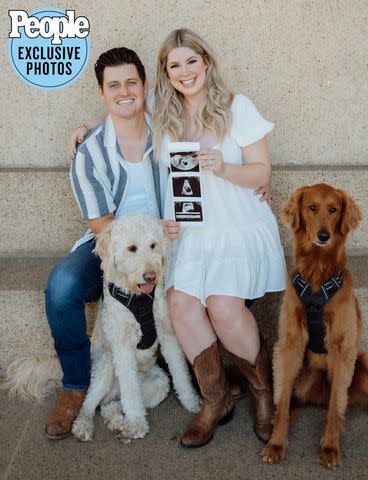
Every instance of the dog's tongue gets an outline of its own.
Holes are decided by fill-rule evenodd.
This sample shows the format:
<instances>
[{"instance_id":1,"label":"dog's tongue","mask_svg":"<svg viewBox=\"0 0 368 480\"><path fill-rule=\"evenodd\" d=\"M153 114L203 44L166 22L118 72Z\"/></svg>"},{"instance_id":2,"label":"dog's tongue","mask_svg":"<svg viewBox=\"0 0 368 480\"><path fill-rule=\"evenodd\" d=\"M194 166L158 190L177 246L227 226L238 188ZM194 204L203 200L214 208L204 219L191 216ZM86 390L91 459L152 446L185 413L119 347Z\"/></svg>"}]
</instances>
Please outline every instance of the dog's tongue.
<instances>
[{"instance_id":1,"label":"dog's tongue","mask_svg":"<svg viewBox=\"0 0 368 480\"><path fill-rule=\"evenodd\" d=\"M140 284L139 287L142 292L142 293L147 294L151 294L155 286L154 284L150 283L143 283L145 284Z\"/></svg>"}]
</instances>

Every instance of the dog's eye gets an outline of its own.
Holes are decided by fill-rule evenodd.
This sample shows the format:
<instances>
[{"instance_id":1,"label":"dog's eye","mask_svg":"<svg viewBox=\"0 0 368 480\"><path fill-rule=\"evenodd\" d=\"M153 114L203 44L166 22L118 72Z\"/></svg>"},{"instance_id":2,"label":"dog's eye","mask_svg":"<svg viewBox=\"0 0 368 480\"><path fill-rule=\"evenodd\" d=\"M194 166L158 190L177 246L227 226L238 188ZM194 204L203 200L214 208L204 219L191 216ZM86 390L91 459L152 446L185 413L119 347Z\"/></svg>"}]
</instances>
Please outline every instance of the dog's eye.
<instances>
[{"instance_id":1,"label":"dog's eye","mask_svg":"<svg viewBox=\"0 0 368 480\"><path fill-rule=\"evenodd\" d=\"M334 207L330 207L332 208L329 208L329 212L331 213L335 213L337 210L338 209Z\"/></svg>"},{"instance_id":2,"label":"dog's eye","mask_svg":"<svg viewBox=\"0 0 368 480\"><path fill-rule=\"evenodd\" d=\"M156 243L152 243L150 246L151 249L156 249L154 248L158 245Z\"/></svg>"},{"instance_id":3,"label":"dog's eye","mask_svg":"<svg viewBox=\"0 0 368 480\"><path fill-rule=\"evenodd\" d=\"M309 205L308 208L312 211L316 211L316 209L315 205Z\"/></svg>"},{"instance_id":4,"label":"dog's eye","mask_svg":"<svg viewBox=\"0 0 368 480\"><path fill-rule=\"evenodd\" d=\"M132 245L127 247L128 251L132 252L136 252L137 250L137 249L136 245Z\"/></svg>"}]
</instances>

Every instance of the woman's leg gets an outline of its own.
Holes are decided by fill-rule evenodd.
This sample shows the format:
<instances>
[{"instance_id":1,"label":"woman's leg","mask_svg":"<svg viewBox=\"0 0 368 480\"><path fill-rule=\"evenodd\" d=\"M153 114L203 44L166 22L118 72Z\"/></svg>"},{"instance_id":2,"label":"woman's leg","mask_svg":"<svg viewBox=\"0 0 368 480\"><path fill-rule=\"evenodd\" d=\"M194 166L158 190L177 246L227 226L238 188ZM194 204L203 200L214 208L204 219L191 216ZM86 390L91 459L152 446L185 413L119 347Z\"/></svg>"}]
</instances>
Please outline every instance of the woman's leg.
<instances>
[{"instance_id":1,"label":"woman's leg","mask_svg":"<svg viewBox=\"0 0 368 480\"><path fill-rule=\"evenodd\" d=\"M220 353L220 349L215 332L212 327L205 308L198 299L170 287L167 294L169 309L176 335L184 351L192 365L203 399L202 408L200 412L189 425L180 442L182 446L191 448L203 446L210 441L218 423L224 423L231 417L234 406L234 400L227 381Z\"/></svg>"},{"instance_id":2,"label":"woman's leg","mask_svg":"<svg viewBox=\"0 0 368 480\"><path fill-rule=\"evenodd\" d=\"M243 299L237 297L227 296L219 296L209 296L206 300L208 313L212 326L221 342L227 350L237 356L245 359L254 366L258 354L260 350L260 342L259 333L255 318L250 310L245 305Z\"/></svg>"},{"instance_id":3,"label":"woman's leg","mask_svg":"<svg viewBox=\"0 0 368 480\"><path fill-rule=\"evenodd\" d=\"M213 329L207 314L206 308L202 305L199 299L171 287L167 292L167 299L174 330L180 344L190 363L193 365L195 358L204 350L217 341L217 336Z\"/></svg>"},{"instance_id":4,"label":"woman's leg","mask_svg":"<svg viewBox=\"0 0 368 480\"><path fill-rule=\"evenodd\" d=\"M261 346L257 325L254 318L250 311L245 307L243 299L229 296L211 296L206 299L208 312L212 325L217 335L229 352L233 353L233 359L248 382L255 401L256 415L254 429L258 438L264 442L268 441L272 433L272 425L274 410L272 392L270 383L271 379L270 363L268 357L267 347L264 341Z\"/></svg>"}]
</instances>

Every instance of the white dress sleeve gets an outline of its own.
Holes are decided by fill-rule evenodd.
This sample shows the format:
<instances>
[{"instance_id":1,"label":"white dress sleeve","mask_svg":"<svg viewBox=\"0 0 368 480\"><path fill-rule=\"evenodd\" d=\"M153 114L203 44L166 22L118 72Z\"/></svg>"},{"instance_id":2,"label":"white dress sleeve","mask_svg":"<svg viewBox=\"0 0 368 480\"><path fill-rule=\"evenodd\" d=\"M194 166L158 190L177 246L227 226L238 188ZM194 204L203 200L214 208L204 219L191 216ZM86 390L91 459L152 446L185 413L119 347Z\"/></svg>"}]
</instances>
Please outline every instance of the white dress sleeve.
<instances>
[{"instance_id":1,"label":"white dress sleeve","mask_svg":"<svg viewBox=\"0 0 368 480\"><path fill-rule=\"evenodd\" d=\"M231 135L240 147L246 146L256 142L261 139L273 129L274 125L275 124L264 119L250 99L244 95L238 93L234 98L231 108L233 115L233 122L231 130Z\"/></svg>"}]
</instances>

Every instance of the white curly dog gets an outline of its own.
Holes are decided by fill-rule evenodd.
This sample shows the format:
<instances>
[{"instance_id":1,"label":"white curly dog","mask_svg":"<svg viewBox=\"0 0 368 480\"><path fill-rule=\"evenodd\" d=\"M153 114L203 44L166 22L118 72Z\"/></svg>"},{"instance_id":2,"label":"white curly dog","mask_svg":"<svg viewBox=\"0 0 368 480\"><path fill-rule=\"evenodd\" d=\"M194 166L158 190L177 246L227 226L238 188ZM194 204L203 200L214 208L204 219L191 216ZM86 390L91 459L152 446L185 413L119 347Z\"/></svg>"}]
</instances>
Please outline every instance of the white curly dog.
<instances>
[{"instance_id":1,"label":"white curly dog","mask_svg":"<svg viewBox=\"0 0 368 480\"><path fill-rule=\"evenodd\" d=\"M97 405L101 405L101 413L107 426L121 440L128 443L133 439L143 438L149 430L145 409L154 407L164 400L170 390L168 375L156 363L156 356L159 344L170 371L175 390L184 408L195 414L199 409L199 398L192 385L185 357L174 334L164 294L163 281L170 251L170 243L165 237L159 221L144 215L127 215L113 222L96 238L96 250L101 258L104 275L104 295L98 313L91 340L91 357L92 361L91 382L82 407L72 429L75 438L80 441L88 441L92 439L94 427L93 419ZM39 386L50 377L50 368L38 368L38 372L42 371L43 379L37 378L38 386L24 386L25 382L32 383L31 375L25 375L30 369L30 362L25 359L8 367L6 386L14 392L40 391Z\"/></svg>"}]
</instances>

